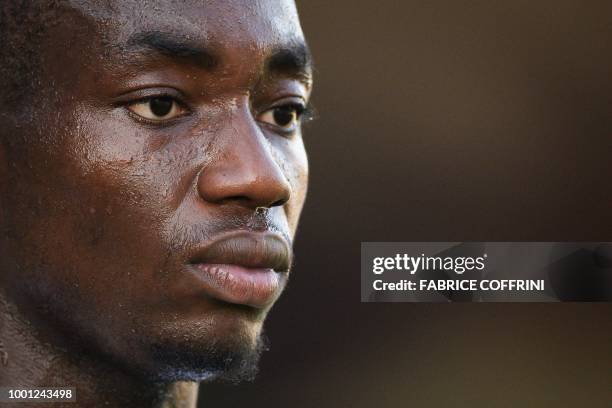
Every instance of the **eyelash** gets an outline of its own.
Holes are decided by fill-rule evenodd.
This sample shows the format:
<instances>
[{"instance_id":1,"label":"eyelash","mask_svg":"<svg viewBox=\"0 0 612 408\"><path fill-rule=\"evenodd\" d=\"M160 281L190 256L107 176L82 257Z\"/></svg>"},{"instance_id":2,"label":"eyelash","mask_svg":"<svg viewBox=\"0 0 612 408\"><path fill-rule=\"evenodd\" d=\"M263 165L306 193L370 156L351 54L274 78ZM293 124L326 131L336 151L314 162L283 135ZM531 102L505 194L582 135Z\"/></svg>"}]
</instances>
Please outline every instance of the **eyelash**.
<instances>
[{"instance_id":1,"label":"eyelash","mask_svg":"<svg viewBox=\"0 0 612 408\"><path fill-rule=\"evenodd\" d=\"M193 112L182 99L171 93L160 93L158 94L144 96L121 104L132 118L144 124L156 127L163 127L170 126L183 117ZM145 118L129 109L130 106L148 102L157 98L169 98L186 112L171 119L155 121ZM311 121L315 118L315 113L314 109L310 103L306 104L291 102L280 104L270 107L262 112L280 108L291 108L296 111L297 119L299 125L303 125ZM277 126L279 133L292 133L296 130L285 130ZM263 123L262 125L275 126Z\"/></svg>"},{"instance_id":2,"label":"eyelash","mask_svg":"<svg viewBox=\"0 0 612 408\"><path fill-rule=\"evenodd\" d=\"M171 93L158 93L160 94L149 95L127 101L120 104L132 118L144 124L156 127L162 127L171 125L171 124L192 112L192 111L182 99L176 95ZM148 102L157 98L168 98L178 105L179 108L186 112L174 118L158 121L148 119L143 117L132 111L129 107L139 104Z\"/></svg>"},{"instance_id":3,"label":"eyelash","mask_svg":"<svg viewBox=\"0 0 612 408\"><path fill-rule=\"evenodd\" d=\"M306 123L312 119L312 110L309 104L302 103L291 101L288 102L277 104L266 109L257 114L256 119L262 129L268 129L273 132L284 137L291 138ZM277 114L290 113L293 118L285 125L278 122ZM279 110L284 110L285 112L279 112ZM292 125L288 127L287 125Z\"/></svg>"},{"instance_id":4,"label":"eyelash","mask_svg":"<svg viewBox=\"0 0 612 408\"><path fill-rule=\"evenodd\" d=\"M303 125L315 119L316 117L316 111L310 102L305 104L293 102L290 102L282 104L284 103L267 108L265 111L280 108L294 108L298 117L298 122Z\"/></svg>"},{"instance_id":5,"label":"eyelash","mask_svg":"<svg viewBox=\"0 0 612 408\"><path fill-rule=\"evenodd\" d=\"M303 108L302 112L300 116L300 120L302 124L305 124L312 121L316 119L317 117L316 109L314 107L311 103L307 103L307 104L302 106Z\"/></svg>"}]
</instances>

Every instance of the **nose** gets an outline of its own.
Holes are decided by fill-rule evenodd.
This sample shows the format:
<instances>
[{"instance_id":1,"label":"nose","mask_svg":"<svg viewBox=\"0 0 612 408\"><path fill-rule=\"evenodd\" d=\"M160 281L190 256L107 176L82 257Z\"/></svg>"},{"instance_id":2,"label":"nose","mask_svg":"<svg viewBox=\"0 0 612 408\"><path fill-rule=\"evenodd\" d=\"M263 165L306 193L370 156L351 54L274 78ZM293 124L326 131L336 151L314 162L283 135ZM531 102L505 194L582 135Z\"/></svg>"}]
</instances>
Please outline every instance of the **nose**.
<instances>
[{"instance_id":1,"label":"nose","mask_svg":"<svg viewBox=\"0 0 612 408\"><path fill-rule=\"evenodd\" d=\"M214 155L200 173L197 182L197 187L200 197L207 202L218 204L232 203L251 208L282 206L288 201L291 195L291 187L281 168L274 157L270 143L248 110L246 109L233 115L226 125L224 125L215 139L217 144Z\"/></svg>"}]
</instances>

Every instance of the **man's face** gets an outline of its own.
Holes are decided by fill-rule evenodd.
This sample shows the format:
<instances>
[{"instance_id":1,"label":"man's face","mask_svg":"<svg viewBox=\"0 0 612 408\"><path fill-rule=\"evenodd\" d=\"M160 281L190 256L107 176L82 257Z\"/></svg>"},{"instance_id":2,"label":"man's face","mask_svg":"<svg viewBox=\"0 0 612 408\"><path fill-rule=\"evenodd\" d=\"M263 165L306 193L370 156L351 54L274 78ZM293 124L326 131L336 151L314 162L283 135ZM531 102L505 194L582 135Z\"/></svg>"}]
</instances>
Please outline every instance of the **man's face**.
<instances>
[{"instance_id":1,"label":"man's face","mask_svg":"<svg viewBox=\"0 0 612 408\"><path fill-rule=\"evenodd\" d=\"M222 0L174 2L126 1L100 4L79 4L62 11L61 21L49 24L40 60L40 87L32 107L34 121L20 124L14 141L6 143L2 167L2 283L14 301L34 318L40 317L87 348L145 374L178 379L200 379L246 365L257 348L264 318L286 283L291 256L291 246L307 187L307 160L301 136L300 117L310 95L311 81L308 55L293 1L279 0Z\"/></svg>"}]
</instances>

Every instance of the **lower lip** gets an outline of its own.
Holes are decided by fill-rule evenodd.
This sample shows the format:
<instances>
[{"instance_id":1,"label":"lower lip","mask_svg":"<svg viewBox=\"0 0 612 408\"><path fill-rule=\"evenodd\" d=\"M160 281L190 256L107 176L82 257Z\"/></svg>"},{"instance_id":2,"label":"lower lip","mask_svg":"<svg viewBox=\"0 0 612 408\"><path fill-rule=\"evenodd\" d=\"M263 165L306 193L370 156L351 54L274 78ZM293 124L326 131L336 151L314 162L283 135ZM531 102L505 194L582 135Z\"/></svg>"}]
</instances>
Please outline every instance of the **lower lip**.
<instances>
[{"instance_id":1,"label":"lower lip","mask_svg":"<svg viewBox=\"0 0 612 408\"><path fill-rule=\"evenodd\" d=\"M206 291L211 297L230 303L251 306L257 308L264 308L272 304L278 296L282 287L282 275L272 269L246 268L241 266L229 264L192 264L194 271L204 284Z\"/></svg>"}]
</instances>

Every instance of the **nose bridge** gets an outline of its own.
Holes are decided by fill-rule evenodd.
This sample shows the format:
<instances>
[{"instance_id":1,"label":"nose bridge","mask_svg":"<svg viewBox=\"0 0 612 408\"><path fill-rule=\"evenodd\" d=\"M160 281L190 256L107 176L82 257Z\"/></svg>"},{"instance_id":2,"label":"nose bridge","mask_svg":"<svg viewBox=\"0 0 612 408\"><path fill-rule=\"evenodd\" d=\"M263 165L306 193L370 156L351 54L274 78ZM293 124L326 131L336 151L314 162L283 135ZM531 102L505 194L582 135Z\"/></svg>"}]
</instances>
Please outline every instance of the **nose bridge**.
<instances>
[{"instance_id":1,"label":"nose bridge","mask_svg":"<svg viewBox=\"0 0 612 408\"><path fill-rule=\"evenodd\" d=\"M201 170L197 183L199 195L207 202L216 203L224 203L231 202L245 206L254 207L269 207L282 205L289 200L291 189L288 181L272 151L270 143L257 124L250 111L249 106L235 106L220 128L219 133L215 138L217 145L215 157Z\"/></svg>"}]
</instances>

